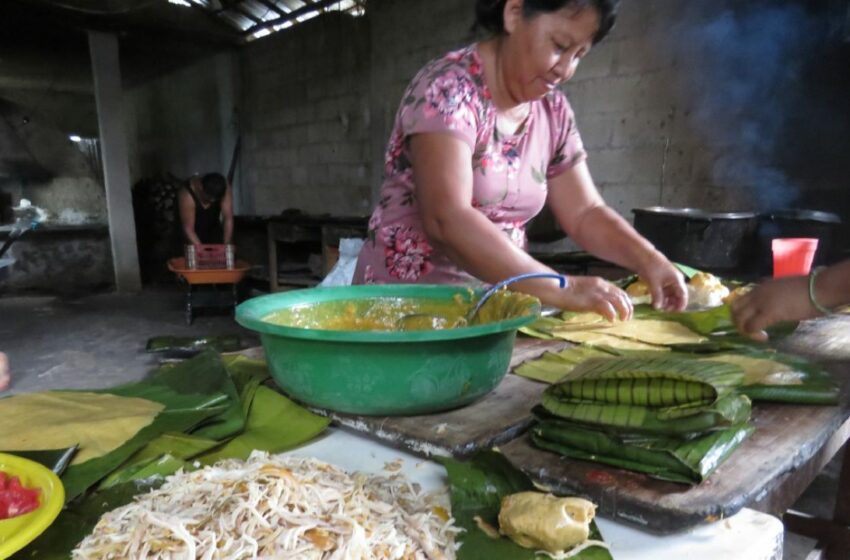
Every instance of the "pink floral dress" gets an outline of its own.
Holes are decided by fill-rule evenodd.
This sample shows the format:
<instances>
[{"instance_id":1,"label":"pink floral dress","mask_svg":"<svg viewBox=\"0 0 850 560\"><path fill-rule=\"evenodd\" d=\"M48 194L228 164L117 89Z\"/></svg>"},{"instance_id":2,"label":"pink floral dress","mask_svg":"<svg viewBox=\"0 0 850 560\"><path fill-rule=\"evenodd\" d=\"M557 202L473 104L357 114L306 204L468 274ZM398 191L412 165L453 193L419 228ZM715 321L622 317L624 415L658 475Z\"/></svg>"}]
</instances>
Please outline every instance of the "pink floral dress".
<instances>
[{"instance_id":1,"label":"pink floral dress","mask_svg":"<svg viewBox=\"0 0 850 560\"><path fill-rule=\"evenodd\" d=\"M496 111L484 79L483 66L475 44L431 62L421 70L408 87L403 97L385 155L385 176L378 204L370 218L367 240L360 253L353 283L409 283L456 284L475 283L475 279L430 244L423 228L415 192L408 140L411 135L423 133L448 133L468 144L472 150L473 186L472 205L486 216L519 247L526 248L525 224L543 209L547 195L547 179L558 175L584 159L585 154L572 111L563 93L557 90L532 103L530 113L523 126L515 135L506 136L496 129Z\"/></svg>"}]
</instances>

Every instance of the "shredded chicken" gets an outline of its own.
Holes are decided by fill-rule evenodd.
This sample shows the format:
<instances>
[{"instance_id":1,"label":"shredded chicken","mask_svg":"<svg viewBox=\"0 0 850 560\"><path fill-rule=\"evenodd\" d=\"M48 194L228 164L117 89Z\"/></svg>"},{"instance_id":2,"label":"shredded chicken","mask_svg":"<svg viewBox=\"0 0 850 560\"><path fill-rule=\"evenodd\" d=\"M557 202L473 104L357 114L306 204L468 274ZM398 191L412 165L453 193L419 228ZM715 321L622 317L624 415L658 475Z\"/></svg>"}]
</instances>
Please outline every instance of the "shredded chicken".
<instances>
[{"instance_id":1,"label":"shredded chicken","mask_svg":"<svg viewBox=\"0 0 850 560\"><path fill-rule=\"evenodd\" d=\"M448 497L445 492L427 494L400 474L382 476L357 473L350 475L337 467L314 459L278 457L256 452L247 461L227 460L201 470L173 475L158 489L136 498L134 502L104 514L91 534L83 540L73 552L73 559L193 559L216 560L250 558L345 560L365 559L454 560L457 547L455 537L461 530L449 515Z\"/></svg>"},{"instance_id":2,"label":"shredded chicken","mask_svg":"<svg viewBox=\"0 0 850 560\"><path fill-rule=\"evenodd\" d=\"M608 544L602 541L594 540L588 540L583 543L569 550L555 553L544 550L538 550L537 554L545 555L555 560L566 560L576 556L585 550L592 547L600 547L605 549L609 549Z\"/></svg>"}]
</instances>

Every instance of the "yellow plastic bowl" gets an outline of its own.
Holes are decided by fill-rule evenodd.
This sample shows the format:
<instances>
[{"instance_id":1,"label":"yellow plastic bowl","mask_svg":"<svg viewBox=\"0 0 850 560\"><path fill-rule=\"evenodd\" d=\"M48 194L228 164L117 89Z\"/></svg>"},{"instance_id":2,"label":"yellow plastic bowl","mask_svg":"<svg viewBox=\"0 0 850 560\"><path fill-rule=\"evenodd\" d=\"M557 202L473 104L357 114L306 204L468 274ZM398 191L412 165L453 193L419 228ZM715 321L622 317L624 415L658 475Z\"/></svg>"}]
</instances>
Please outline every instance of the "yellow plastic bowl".
<instances>
[{"instance_id":1,"label":"yellow plastic bowl","mask_svg":"<svg viewBox=\"0 0 850 560\"><path fill-rule=\"evenodd\" d=\"M23 485L31 488L35 487L40 489L40 507L29 513L0 521L0 558L7 558L31 542L50 526L62 509L65 497L64 487L55 473L38 463L16 456L0 453L0 470L12 476L18 477Z\"/></svg>"}]
</instances>

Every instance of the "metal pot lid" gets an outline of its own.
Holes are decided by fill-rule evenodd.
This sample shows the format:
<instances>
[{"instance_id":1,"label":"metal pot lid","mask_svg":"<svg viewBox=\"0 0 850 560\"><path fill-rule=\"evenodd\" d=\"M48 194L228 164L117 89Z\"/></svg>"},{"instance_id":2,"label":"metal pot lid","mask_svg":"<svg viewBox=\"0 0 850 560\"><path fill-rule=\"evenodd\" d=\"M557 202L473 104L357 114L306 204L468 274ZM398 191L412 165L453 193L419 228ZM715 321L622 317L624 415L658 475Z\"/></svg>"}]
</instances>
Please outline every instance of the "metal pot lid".
<instances>
[{"instance_id":1,"label":"metal pot lid","mask_svg":"<svg viewBox=\"0 0 850 560\"><path fill-rule=\"evenodd\" d=\"M814 210L798 209L782 209L765 212L762 217L768 219L778 219L821 222L825 223L838 224L842 222L841 218L837 215L832 213Z\"/></svg>"},{"instance_id":2,"label":"metal pot lid","mask_svg":"<svg viewBox=\"0 0 850 560\"><path fill-rule=\"evenodd\" d=\"M757 214L753 212L712 212L695 208L681 208L657 206L642 208L636 208L631 211L636 214L642 213L663 216L710 220L713 219L752 219L757 217Z\"/></svg>"}]
</instances>

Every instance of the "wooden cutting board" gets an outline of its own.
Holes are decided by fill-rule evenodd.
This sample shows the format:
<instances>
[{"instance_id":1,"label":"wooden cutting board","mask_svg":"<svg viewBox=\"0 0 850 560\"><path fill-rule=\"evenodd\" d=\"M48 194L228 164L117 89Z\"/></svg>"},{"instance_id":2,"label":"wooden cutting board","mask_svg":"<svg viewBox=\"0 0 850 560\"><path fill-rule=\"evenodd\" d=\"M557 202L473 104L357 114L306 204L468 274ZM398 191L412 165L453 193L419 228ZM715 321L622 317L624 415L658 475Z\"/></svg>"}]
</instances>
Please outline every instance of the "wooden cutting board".
<instances>
[{"instance_id":1,"label":"wooden cutting board","mask_svg":"<svg viewBox=\"0 0 850 560\"><path fill-rule=\"evenodd\" d=\"M702 523L719 520L733 515L745 506L780 515L792 505L823 465L813 468L811 462L827 462L839 445L850 437L850 404L848 400L850 364L831 364L834 377L845 381L843 407L788 405L758 403L753 410L752 422L757 430L706 481L696 486L660 481L638 473L584 461L569 459L533 447L527 434L499 447L501 451L512 463L537 481L551 488L558 494L584 496L596 503L601 516L629 523L659 534L671 533ZM807 469L811 471L807 481L788 485L790 477L800 474Z\"/></svg>"},{"instance_id":2,"label":"wooden cutting board","mask_svg":"<svg viewBox=\"0 0 850 560\"><path fill-rule=\"evenodd\" d=\"M420 455L431 456L453 456L457 458L467 457L482 449L487 449L517 437L530 427L532 420L530 410L539 400L546 385L508 373L496 389L470 405L455 410L427 415L400 417L380 417L351 415L313 409L317 413L329 416L339 425L378 439L389 445L406 449ZM511 369L527 360L535 358L547 351L559 351L566 347L566 343L524 338L517 338L511 362Z\"/></svg>"}]
</instances>

